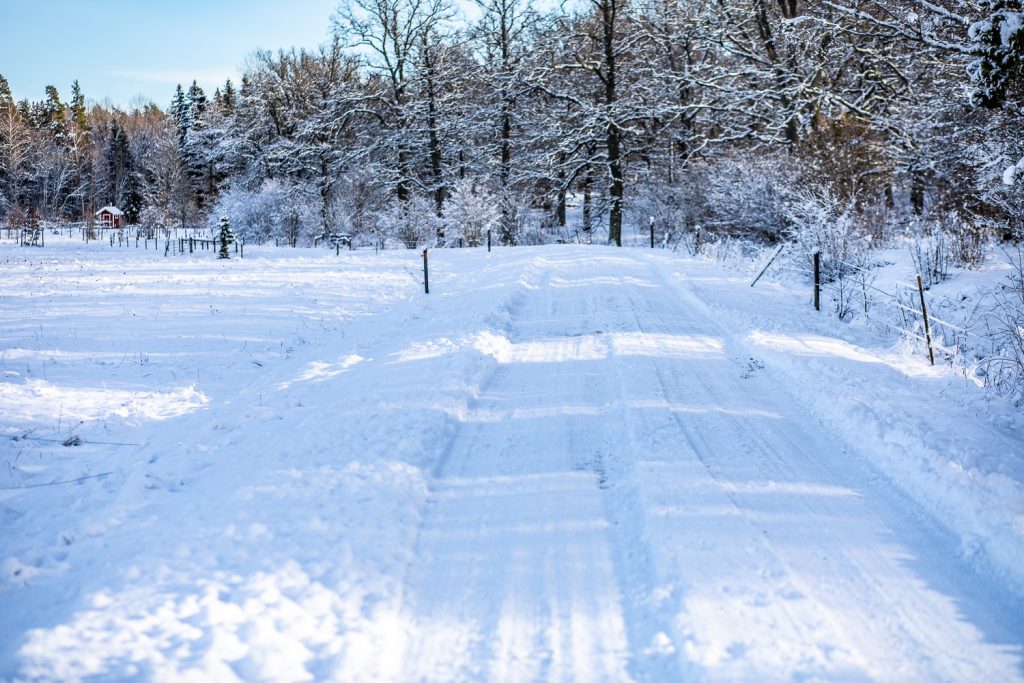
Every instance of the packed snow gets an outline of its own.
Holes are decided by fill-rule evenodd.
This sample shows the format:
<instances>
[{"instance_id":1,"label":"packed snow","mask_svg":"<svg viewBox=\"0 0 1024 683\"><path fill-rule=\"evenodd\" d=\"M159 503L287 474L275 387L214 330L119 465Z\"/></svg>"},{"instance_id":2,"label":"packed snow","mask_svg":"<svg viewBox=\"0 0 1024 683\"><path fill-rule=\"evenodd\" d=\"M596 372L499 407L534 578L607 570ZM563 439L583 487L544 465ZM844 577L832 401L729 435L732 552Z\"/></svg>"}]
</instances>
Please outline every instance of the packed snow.
<instances>
[{"instance_id":1,"label":"packed snow","mask_svg":"<svg viewBox=\"0 0 1024 683\"><path fill-rule=\"evenodd\" d=\"M768 279L751 289L752 270L660 250L573 246L431 251L430 294L423 294L420 253L246 248L245 259L215 260L211 251L180 257L48 237L45 250L0 244L0 676L4 680L677 681L681 680L1024 681L1024 428L1017 409L891 336L814 312L803 284Z\"/></svg>"}]
</instances>

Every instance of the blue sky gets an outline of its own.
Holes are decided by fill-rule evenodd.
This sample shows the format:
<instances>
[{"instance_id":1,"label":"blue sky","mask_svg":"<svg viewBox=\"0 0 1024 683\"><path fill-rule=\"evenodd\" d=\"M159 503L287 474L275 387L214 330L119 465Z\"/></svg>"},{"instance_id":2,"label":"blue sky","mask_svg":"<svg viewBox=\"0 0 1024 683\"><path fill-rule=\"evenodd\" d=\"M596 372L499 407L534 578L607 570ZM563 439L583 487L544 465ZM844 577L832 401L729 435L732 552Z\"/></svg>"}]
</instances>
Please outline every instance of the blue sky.
<instances>
[{"instance_id":1,"label":"blue sky","mask_svg":"<svg viewBox=\"0 0 1024 683\"><path fill-rule=\"evenodd\" d=\"M127 108L138 95L166 108L179 81L186 86L194 79L209 92L230 76L236 83L246 56L254 50L317 46L328 38L329 19L340 0L107 0L0 0L0 73L9 79L15 98L43 99L46 85L55 84L64 99L68 100L72 81L78 78L86 98Z\"/></svg>"}]
</instances>

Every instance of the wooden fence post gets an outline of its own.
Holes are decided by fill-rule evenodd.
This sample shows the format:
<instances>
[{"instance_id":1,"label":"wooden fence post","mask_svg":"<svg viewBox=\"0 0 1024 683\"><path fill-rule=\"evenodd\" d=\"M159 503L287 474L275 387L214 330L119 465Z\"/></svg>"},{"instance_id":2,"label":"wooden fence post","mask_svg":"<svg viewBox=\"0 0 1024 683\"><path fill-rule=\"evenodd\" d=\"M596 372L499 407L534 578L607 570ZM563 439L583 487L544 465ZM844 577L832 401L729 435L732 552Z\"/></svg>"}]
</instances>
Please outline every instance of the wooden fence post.
<instances>
[{"instance_id":1,"label":"wooden fence post","mask_svg":"<svg viewBox=\"0 0 1024 683\"><path fill-rule=\"evenodd\" d=\"M424 282L425 294L429 294L429 288L428 265L428 249L424 249L422 253L423 262Z\"/></svg>"},{"instance_id":2,"label":"wooden fence post","mask_svg":"<svg viewBox=\"0 0 1024 683\"><path fill-rule=\"evenodd\" d=\"M650 226L650 246L653 250L655 247L655 220L653 216L650 219L649 228Z\"/></svg>"},{"instance_id":3,"label":"wooden fence post","mask_svg":"<svg viewBox=\"0 0 1024 683\"><path fill-rule=\"evenodd\" d=\"M926 340L931 365L935 366L934 354L931 341L929 321L926 308L922 279L921 275L917 275L917 282L919 290L920 301L924 325Z\"/></svg>"},{"instance_id":4,"label":"wooden fence post","mask_svg":"<svg viewBox=\"0 0 1024 683\"><path fill-rule=\"evenodd\" d=\"M820 311L820 252L816 251L813 255L814 287L814 306L816 311Z\"/></svg>"},{"instance_id":5,"label":"wooden fence post","mask_svg":"<svg viewBox=\"0 0 1024 683\"><path fill-rule=\"evenodd\" d=\"M487 248L489 254L491 250L492 236L490 228L487 232Z\"/></svg>"}]
</instances>

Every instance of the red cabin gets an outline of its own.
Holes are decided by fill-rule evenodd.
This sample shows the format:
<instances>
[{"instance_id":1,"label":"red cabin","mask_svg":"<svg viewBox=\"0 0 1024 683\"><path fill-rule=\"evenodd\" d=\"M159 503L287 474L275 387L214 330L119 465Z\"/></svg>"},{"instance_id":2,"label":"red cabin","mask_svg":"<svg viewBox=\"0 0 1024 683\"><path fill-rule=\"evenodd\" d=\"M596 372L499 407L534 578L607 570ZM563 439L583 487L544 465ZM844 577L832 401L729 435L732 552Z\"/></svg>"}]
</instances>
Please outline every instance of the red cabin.
<instances>
[{"instance_id":1,"label":"red cabin","mask_svg":"<svg viewBox=\"0 0 1024 683\"><path fill-rule=\"evenodd\" d=\"M97 211L95 215L97 221L98 227L105 228L120 228L122 224L123 212L115 206L106 206Z\"/></svg>"}]
</instances>

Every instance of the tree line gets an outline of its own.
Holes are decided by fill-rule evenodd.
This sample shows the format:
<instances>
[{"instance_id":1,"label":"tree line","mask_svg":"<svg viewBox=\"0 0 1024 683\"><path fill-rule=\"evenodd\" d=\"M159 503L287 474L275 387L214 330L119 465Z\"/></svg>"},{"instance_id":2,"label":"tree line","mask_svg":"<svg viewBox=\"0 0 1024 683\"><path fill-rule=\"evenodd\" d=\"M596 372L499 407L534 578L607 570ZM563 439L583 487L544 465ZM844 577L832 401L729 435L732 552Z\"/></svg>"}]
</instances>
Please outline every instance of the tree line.
<instances>
[{"instance_id":1,"label":"tree line","mask_svg":"<svg viewBox=\"0 0 1024 683\"><path fill-rule=\"evenodd\" d=\"M571 228L578 235L621 243L624 224L654 221L664 234L705 231L778 239L792 226L792 206L810 197L829 210L855 213L863 230L880 236L932 223L1018 239L1024 230L1021 178L1024 174L1024 15L1020 0L587 0L540 12L526 0L475 0L475 15L468 19L448 0L345 0L332 18L331 39L319 48L250 54L239 84L228 81L209 96L196 84L176 90L167 109L150 105L128 111L87 103L76 82L66 103L51 85L40 102L16 101L0 75L0 213L16 223L30 210L49 220L81 220L106 203L119 206L131 221L164 226L214 224L224 214L244 236L298 243L342 233L364 243L478 243L485 230L507 244L529 242L548 229Z\"/></svg>"}]
</instances>

